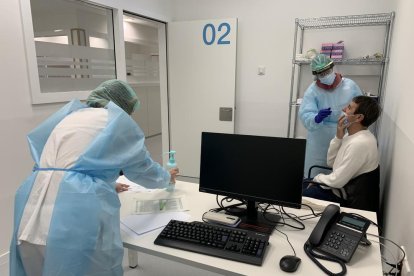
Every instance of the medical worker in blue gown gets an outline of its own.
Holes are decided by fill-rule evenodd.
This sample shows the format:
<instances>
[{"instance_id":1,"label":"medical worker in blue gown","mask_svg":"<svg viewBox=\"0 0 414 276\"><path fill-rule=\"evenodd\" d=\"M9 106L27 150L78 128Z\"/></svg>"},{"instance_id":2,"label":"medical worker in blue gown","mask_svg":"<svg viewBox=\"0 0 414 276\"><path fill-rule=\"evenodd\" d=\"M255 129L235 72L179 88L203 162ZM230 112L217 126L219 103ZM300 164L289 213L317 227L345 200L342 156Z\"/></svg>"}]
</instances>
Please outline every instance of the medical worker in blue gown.
<instances>
[{"instance_id":1,"label":"medical worker in blue gown","mask_svg":"<svg viewBox=\"0 0 414 276\"><path fill-rule=\"evenodd\" d=\"M148 188L165 188L170 180L174 181L178 170L167 171L151 159L144 143L144 133L129 116L140 104L135 92L127 83L117 80L110 80L103 83L90 94L86 105L77 100L71 101L27 135L35 165L31 174L17 191L15 198L14 229L10 252L10 275L54 275L72 275L77 276L88 275L105 276L122 275L123 248L120 236L120 203L114 184L121 171L127 178Z\"/></svg>"},{"instance_id":2,"label":"medical worker in blue gown","mask_svg":"<svg viewBox=\"0 0 414 276\"><path fill-rule=\"evenodd\" d=\"M307 176L309 168L313 165L327 166L327 151L331 140L335 137L338 118L340 117L343 108L356 96L362 95L361 90L357 84L350 79L342 77L339 73L335 73L333 69L334 65L333 61L325 55L319 54L311 61L311 66L312 74L316 77L314 82L309 86L305 92L299 111L299 117L307 131L307 139L304 175ZM316 169L312 169L312 177L321 172L321 170Z\"/></svg>"}]
</instances>

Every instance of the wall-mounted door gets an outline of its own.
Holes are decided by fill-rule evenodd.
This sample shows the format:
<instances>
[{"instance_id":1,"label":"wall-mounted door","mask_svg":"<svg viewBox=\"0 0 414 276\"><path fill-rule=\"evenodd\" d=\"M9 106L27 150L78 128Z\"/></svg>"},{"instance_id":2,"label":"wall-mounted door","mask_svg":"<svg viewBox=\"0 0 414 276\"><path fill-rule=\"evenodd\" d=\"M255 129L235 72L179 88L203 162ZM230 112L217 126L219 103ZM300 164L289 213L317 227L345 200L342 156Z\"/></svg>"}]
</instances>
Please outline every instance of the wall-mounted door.
<instances>
[{"instance_id":1,"label":"wall-mounted door","mask_svg":"<svg viewBox=\"0 0 414 276\"><path fill-rule=\"evenodd\" d=\"M199 178L201 135L202 131L226 133L234 133L235 83L236 71L237 19L207 20L168 23L169 106L170 122L170 147L178 152L176 156L180 170L180 175Z\"/></svg>"}]
</instances>

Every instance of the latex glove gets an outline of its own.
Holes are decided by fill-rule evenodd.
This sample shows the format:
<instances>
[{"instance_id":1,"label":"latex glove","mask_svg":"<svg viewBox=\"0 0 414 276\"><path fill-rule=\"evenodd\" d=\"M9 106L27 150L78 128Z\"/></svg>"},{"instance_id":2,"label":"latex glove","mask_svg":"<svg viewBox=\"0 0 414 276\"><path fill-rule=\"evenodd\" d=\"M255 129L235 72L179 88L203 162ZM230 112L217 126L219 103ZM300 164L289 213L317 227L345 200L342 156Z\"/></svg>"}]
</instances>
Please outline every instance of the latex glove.
<instances>
[{"instance_id":1,"label":"latex glove","mask_svg":"<svg viewBox=\"0 0 414 276\"><path fill-rule=\"evenodd\" d=\"M330 106L329 108L325 109L323 109L319 110L318 114L316 115L314 121L315 119L315 122L319 124L320 123L328 116L332 113Z\"/></svg>"}]
</instances>

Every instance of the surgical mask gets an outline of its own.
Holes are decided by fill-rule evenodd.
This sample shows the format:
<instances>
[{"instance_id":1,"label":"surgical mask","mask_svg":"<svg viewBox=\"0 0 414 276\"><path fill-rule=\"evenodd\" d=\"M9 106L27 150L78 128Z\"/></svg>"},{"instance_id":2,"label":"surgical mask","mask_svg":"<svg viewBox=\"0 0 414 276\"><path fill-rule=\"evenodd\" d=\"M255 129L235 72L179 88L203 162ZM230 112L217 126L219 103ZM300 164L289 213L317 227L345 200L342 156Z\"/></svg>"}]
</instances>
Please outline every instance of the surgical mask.
<instances>
[{"instance_id":1,"label":"surgical mask","mask_svg":"<svg viewBox=\"0 0 414 276\"><path fill-rule=\"evenodd\" d=\"M342 115L346 116L345 117L343 124L346 125L350 124L349 123L348 119L348 115L344 112L342 112Z\"/></svg>"},{"instance_id":2,"label":"surgical mask","mask_svg":"<svg viewBox=\"0 0 414 276\"><path fill-rule=\"evenodd\" d=\"M344 112L342 112L342 115L346 116L345 117L343 124L347 127L348 127L352 124L355 122L349 122L349 116L353 116L354 114L349 115Z\"/></svg>"},{"instance_id":3,"label":"surgical mask","mask_svg":"<svg viewBox=\"0 0 414 276\"><path fill-rule=\"evenodd\" d=\"M321 83L325 84L326 85L332 85L334 81L336 76L335 73L336 72L333 72L323 77L318 77Z\"/></svg>"}]
</instances>

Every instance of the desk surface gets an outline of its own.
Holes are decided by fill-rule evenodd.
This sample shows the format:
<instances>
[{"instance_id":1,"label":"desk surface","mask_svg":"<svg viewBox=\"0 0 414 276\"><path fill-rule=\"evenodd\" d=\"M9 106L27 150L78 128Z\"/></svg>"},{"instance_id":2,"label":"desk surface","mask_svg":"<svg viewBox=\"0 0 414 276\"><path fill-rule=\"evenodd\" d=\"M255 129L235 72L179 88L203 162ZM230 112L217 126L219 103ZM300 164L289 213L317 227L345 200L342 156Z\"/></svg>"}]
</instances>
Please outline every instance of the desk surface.
<instances>
[{"instance_id":1,"label":"desk surface","mask_svg":"<svg viewBox=\"0 0 414 276\"><path fill-rule=\"evenodd\" d=\"M153 242L162 229L156 230L141 236L133 238L121 232L124 245L124 247L177 262L203 269L213 272L228 275L282 275L286 274L305 275L323 275L322 271L307 257L303 249L303 246L317 222L319 218L315 218L304 221L306 229L301 231L285 226L276 228L288 235L289 239L296 251L297 256L303 259L296 273L287 273L282 271L279 267L279 260L286 255L293 255L292 250L287 241L285 236L275 230L270 237L266 255L262 266L251 265L181 250L155 245ZM347 264L348 275L382 275L382 268L380 251L380 247L375 238L368 236L368 239L374 241L370 247L363 247L359 246L350 263ZM198 184L178 181L174 193L178 195L185 195L190 209L188 212L191 217L189 221L201 221L202 214L212 208L217 208L216 196L211 194L202 193L198 191ZM133 193L120 193L120 199L122 204L121 211L121 218L130 213L132 201L137 195ZM346 208L341 208L341 211L353 212L358 213L376 222L376 213L365 211ZM310 211L305 209L297 209L285 208L286 211L294 214L301 215L310 213ZM324 264L334 272L340 269L338 265L324 262ZM377 228L371 225L367 232L378 235Z\"/></svg>"}]
</instances>

